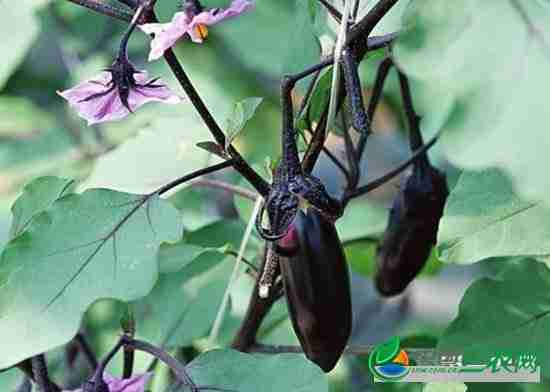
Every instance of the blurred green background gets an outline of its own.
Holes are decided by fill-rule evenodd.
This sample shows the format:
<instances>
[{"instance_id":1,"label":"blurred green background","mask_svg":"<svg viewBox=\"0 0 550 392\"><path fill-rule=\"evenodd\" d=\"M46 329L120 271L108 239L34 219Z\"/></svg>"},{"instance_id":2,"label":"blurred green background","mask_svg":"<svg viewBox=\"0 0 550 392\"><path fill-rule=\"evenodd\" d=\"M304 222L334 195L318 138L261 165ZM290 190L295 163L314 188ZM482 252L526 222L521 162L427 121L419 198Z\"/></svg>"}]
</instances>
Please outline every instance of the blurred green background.
<instances>
[{"instance_id":1,"label":"blurred green background","mask_svg":"<svg viewBox=\"0 0 550 392\"><path fill-rule=\"evenodd\" d=\"M113 61L125 23L109 19L66 1L21 0L17 2L0 1L0 45L4 58L0 66L0 243L6 243L11 217L9 208L24 184L39 176L54 175L81 180L79 188L106 187L129 192L144 193L217 159L194 145L212 138L188 101L176 106L148 104L123 121L87 127L56 93L94 75ZM326 14L318 11L313 18L308 0L258 0L256 10L234 20L211 27L208 39L201 45L185 41L176 46L175 52L212 113L223 128L234 104L248 97L264 97L256 114L236 140L236 144L247 160L265 174L265 158L278 159L280 134L279 81L282 74L296 72L318 61L321 53L320 36L325 47L335 37L326 26ZM403 296L387 301L379 298L370 284L376 240L384 229L387 209L398 184L397 180L368 197L352 204L338 226L353 273L353 289L355 314L353 344L374 344L395 334L418 337L420 344L434 345L442 329L454 317L463 291L474 278L491 272L484 265L467 268L448 267L443 269L434 254L421 277ZM147 320L147 303L183 286L192 299L187 323L176 334L174 345L201 349L208 346L199 339L208 333L204 326L217 308L231 269L230 263L207 253L188 267L198 269L184 278L193 282L183 284L176 275L164 275L148 298L135 306L145 314L140 332L150 338L165 339L163 329ZM252 204L222 192L193 188L180 191L171 196L173 203L184 212L187 241L195 245L217 247L228 243L237 248ZM383 104L375 117L375 132L367 148L364 181L377 177L406 157L407 151L394 74L390 79ZM125 306L102 300L87 313L84 325L96 350L102 354L111 346L119 330L118 319ZM331 374L333 391L360 391L373 390L418 391L422 386L371 386L363 360L350 358ZM130 57L136 66L160 77L179 94L183 94L163 60L147 64L149 38L137 30L130 40ZM267 321L262 337L266 343L296 344L283 304L279 304ZM219 343L228 343L243 314L252 282L243 278L232 294L232 317L227 317ZM343 178L324 156L315 170L335 195L341 191ZM361 67L366 97L383 53L376 53ZM379 33L392 31L399 26L400 14L407 5L404 0L378 29ZM177 1L160 1L157 8L160 20L167 21L176 10ZM338 157L343 158L342 140L332 134L327 145ZM77 385L83 374L67 374L59 368L54 374ZM0 376L0 384L11 388L18 374L12 372ZM225 172L215 177L246 186L234 173ZM208 263L218 265L206 278L193 280ZM174 309L164 307L153 320L163 320ZM207 7L226 6L226 0L203 1ZM254 238L248 254L254 259L260 240ZM52 355L52 363L62 364L63 354ZM475 386L470 391L493 390L491 386ZM138 368L145 368L149 360L139 357ZM374 1L363 1L360 7L364 12ZM296 91L296 99L305 91L303 82ZM516 385L499 391L517 391ZM154 390L162 390L162 378ZM451 171L451 181L457 175Z\"/></svg>"}]
</instances>

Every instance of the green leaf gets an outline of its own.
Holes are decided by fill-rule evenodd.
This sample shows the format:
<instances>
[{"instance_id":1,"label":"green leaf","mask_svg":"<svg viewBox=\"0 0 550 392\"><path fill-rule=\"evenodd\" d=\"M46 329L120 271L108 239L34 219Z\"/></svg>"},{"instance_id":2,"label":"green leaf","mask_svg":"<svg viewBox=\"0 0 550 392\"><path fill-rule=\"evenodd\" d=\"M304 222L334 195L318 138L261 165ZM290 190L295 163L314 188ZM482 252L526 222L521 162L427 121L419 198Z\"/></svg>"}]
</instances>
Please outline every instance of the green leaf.
<instances>
[{"instance_id":1,"label":"green leaf","mask_svg":"<svg viewBox=\"0 0 550 392\"><path fill-rule=\"evenodd\" d=\"M13 218L9 235L11 239L22 233L29 224L34 216L51 206L53 202L70 192L70 187L74 184L73 180L59 178L57 177L40 177L25 186L22 191L21 195L12 206L12 210Z\"/></svg>"},{"instance_id":2,"label":"green leaf","mask_svg":"<svg viewBox=\"0 0 550 392\"><path fill-rule=\"evenodd\" d=\"M550 228L550 210L543 203L526 201L516 195L509 180L501 171L491 169L476 173L463 173L449 196L443 217L440 222L438 236L438 250L443 261L457 263L473 263L489 257L532 255L550 255L550 239L548 235Z\"/></svg>"},{"instance_id":3,"label":"green leaf","mask_svg":"<svg viewBox=\"0 0 550 392\"><path fill-rule=\"evenodd\" d=\"M227 119L226 132L226 142L225 149L227 150L239 134L244 128L246 124L254 115L263 98L259 97L251 97L240 101L235 104L231 114Z\"/></svg>"},{"instance_id":4,"label":"green leaf","mask_svg":"<svg viewBox=\"0 0 550 392\"><path fill-rule=\"evenodd\" d=\"M306 120L308 116L312 123L318 122L329 101L332 82L332 68L329 68L322 73L318 79L307 105L306 110L303 111L301 117L298 117L297 126L300 131L305 131L308 127Z\"/></svg>"},{"instance_id":5,"label":"green leaf","mask_svg":"<svg viewBox=\"0 0 550 392\"><path fill-rule=\"evenodd\" d=\"M230 350L212 350L201 355L187 366L190 376L197 385L205 385L242 392L279 392L283 391L304 392L328 392L328 384L327 377L321 370L302 355L290 354L268 355L252 355Z\"/></svg>"},{"instance_id":6,"label":"green leaf","mask_svg":"<svg viewBox=\"0 0 550 392\"><path fill-rule=\"evenodd\" d=\"M347 207L343 217L338 220L336 225L341 241L349 241L361 239L375 238L385 231L388 215L388 210L376 204L363 199L359 199L351 202Z\"/></svg>"},{"instance_id":7,"label":"green leaf","mask_svg":"<svg viewBox=\"0 0 550 392\"><path fill-rule=\"evenodd\" d=\"M195 265L190 265L177 272L168 274L161 274L152 292L144 298L132 304L135 311L139 337L152 343L166 347L177 347L190 345L194 340L207 336L216 316L219 304L225 291L228 279L231 273L232 263L222 261L227 257L219 253L209 253L197 258ZM201 271L205 265L209 266L205 271Z\"/></svg>"},{"instance_id":8,"label":"green leaf","mask_svg":"<svg viewBox=\"0 0 550 392\"><path fill-rule=\"evenodd\" d=\"M213 34L223 37L223 41L235 54L236 58L246 58L247 66L278 78L282 73L293 72L304 69L318 61L320 55L317 40L310 27L311 21L303 19L307 26L295 23L302 17L296 13L307 13L307 0L284 0L276 2L258 1L254 10L232 22L221 24L212 29L213 33L208 39L220 39ZM296 50L296 44L303 44L304 50ZM307 28L302 37L300 33L303 28ZM293 58L291 63L289 57ZM300 37L299 41L295 37Z\"/></svg>"},{"instance_id":9,"label":"green leaf","mask_svg":"<svg viewBox=\"0 0 550 392\"><path fill-rule=\"evenodd\" d=\"M166 243L162 244L159 253L159 267L161 273L167 273L179 271L199 257L205 254L216 255L223 254L224 248L217 248L205 247L189 244L183 241L180 241L175 243Z\"/></svg>"},{"instance_id":10,"label":"green leaf","mask_svg":"<svg viewBox=\"0 0 550 392\"><path fill-rule=\"evenodd\" d=\"M466 392L468 389L466 385L462 383L458 382L431 382L425 384L423 388L422 392Z\"/></svg>"},{"instance_id":11,"label":"green leaf","mask_svg":"<svg viewBox=\"0 0 550 392\"><path fill-rule=\"evenodd\" d=\"M314 15L312 15L312 8L309 0L298 0L294 2L294 9L292 13L292 17L293 23L291 29L288 33L292 33L288 37L288 45L286 53L284 55L283 72L286 74L292 74L300 72L306 67L312 64L315 60L310 63L304 63L304 59L318 59L320 52L320 45L316 36Z\"/></svg>"},{"instance_id":12,"label":"green leaf","mask_svg":"<svg viewBox=\"0 0 550 392\"><path fill-rule=\"evenodd\" d=\"M458 315L445 331L439 341L438 350L442 351L463 353L465 363L472 364L487 363L492 355L503 353L514 356L526 353L535 354L543 372L550 367L550 343L547 338L547 332L550 327L550 270L543 264L527 258L513 264L494 279L484 278L475 282L467 289L459 307Z\"/></svg>"},{"instance_id":13,"label":"green leaf","mask_svg":"<svg viewBox=\"0 0 550 392\"><path fill-rule=\"evenodd\" d=\"M93 302L101 298L111 298L129 301L145 296L152 288L157 278L157 252L162 241L178 241L183 228L177 210L167 202L157 197L121 193L103 189L93 189L80 194L71 194L55 201L50 208L35 217L25 232L8 243L0 258L0 346L4 347L0 361L0 368L7 367L33 355L49 350L70 340L78 330L82 315Z\"/></svg>"},{"instance_id":14,"label":"green leaf","mask_svg":"<svg viewBox=\"0 0 550 392\"><path fill-rule=\"evenodd\" d=\"M187 115L173 116L164 116L152 121L151 125L142 130L137 136L127 141L113 150L101 156L97 161L94 170L85 184L84 188L95 188L104 187L126 192L145 193L151 192L163 185L175 179L207 165L210 154L195 145L204 138L204 129L195 116L186 110Z\"/></svg>"},{"instance_id":15,"label":"green leaf","mask_svg":"<svg viewBox=\"0 0 550 392\"><path fill-rule=\"evenodd\" d=\"M189 264L202 255L207 254L211 256L223 254L230 248L238 249L241 241L244 234L245 226L241 221L222 219L191 232L187 232L179 242L162 244L159 253L159 263L161 272L165 273L178 271ZM250 246L253 250L256 244L251 240Z\"/></svg>"},{"instance_id":16,"label":"green leaf","mask_svg":"<svg viewBox=\"0 0 550 392\"><path fill-rule=\"evenodd\" d=\"M35 14L38 8L47 2L47 0L21 0L17 2L4 2L0 3L0 36L5 37L9 37L9 39L3 39L0 45L0 50L3 55L0 64L0 89L2 89L6 81L22 60L39 32L39 22Z\"/></svg>"},{"instance_id":17,"label":"green leaf","mask_svg":"<svg viewBox=\"0 0 550 392\"><path fill-rule=\"evenodd\" d=\"M541 28L550 24L550 8L546 2L525 0L502 1L498 0L477 1L469 0L459 2L432 0L417 0L411 2L407 18L408 32L400 38L393 52L401 70L433 89L425 99L429 102L442 102L442 97L451 93L454 107L445 127L440 143L446 155L454 164L472 170L498 166L510 175L521 195L531 199L549 202L550 177L546 173L550 158L547 152L550 145L550 134L546 131L550 102L546 97L550 86L550 49L545 29ZM430 105L437 112L441 105ZM487 26L494 26L488 32Z\"/></svg>"},{"instance_id":18,"label":"green leaf","mask_svg":"<svg viewBox=\"0 0 550 392\"><path fill-rule=\"evenodd\" d=\"M196 230L221 219L220 213L216 210L216 201L211 189L206 187L191 186L178 191L167 199L182 213L185 230Z\"/></svg>"}]
</instances>

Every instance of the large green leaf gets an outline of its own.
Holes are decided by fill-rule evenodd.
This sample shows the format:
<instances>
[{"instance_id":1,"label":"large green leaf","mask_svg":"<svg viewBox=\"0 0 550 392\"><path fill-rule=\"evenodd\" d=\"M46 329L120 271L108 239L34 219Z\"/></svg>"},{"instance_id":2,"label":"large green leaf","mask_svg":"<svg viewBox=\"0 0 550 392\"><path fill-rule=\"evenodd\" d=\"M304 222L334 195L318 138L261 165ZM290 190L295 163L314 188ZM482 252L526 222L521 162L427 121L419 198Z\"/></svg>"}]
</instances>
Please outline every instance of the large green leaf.
<instances>
[{"instance_id":1,"label":"large green leaf","mask_svg":"<svg viewBox=\"0 0 550 392\"><path fill-rule=\"evenodd\" d=\"M189 264L200 256L207 253L215 254L226 253L226 246L238 250L245 228L244 224L240 221L236 220L223 220L223 219L191 232L186 232L183 238L179 242L163 244L160 249L159 258L160 268L162 272L170 272L177 271ZM250 243L255 250L255 240Z\"/></svg>"},{"instance_id":2,"label":"large green leaf","mask_svg":"<svg viewBox=\"0 0 550 392\"><path fill-rule=\"evenodd\" d=\"M246 59L246 64L264 73L279 77L284 72L296 72L318 61L319 57L319 47L310 21L306 19L307 15L307 0L285 0L274 2L267 0L258 0L254 10L235 21L218 25L212 28L212 35L209 39L222 39L238 58ZM218 3L227 4L223 1ZM300 37L299 41L295 37Z\"/></svg>"},{"instance_id":3,"label":"large green leaf","mask_svg":"<svg viewBox=\"0 0 550 392\"><path fill-rule=\"evenodd\" d=\"M205 138L204 128L190 112L186 109L187 116L165 117L153 121L151 125L140 132L136 137L129 140L112 151L100 157L93 172L85 184L86 188L105 187L122 191L142 193L150 192L163 185L177 178L207 165L209 154L194 145Z\"/></svg>"},{"instance_id":4,"label":"large green leaf","mask_svg":"<svg viewBox=\"0 0 550 392\"><path fill-rule=\"evenodd\" d=\"M463 353L465 362L474 364L487 363L491 357L498 353L504 353L513 357L526 353L535 354L543 372L550 367L550 342L547 337L547 332L550 327L550 270L543 264L527 258L510 262L510 266L495 278L483 278L473 283L467 290L460 304L458 315L445 331L439 341L438 349L442 351Z\"/></svg>"},{"instance_id":5,"label":"large green leaf","mask_svg":"<svg viewBox=\"0 0 550 392\"><path fill-rule=\"evenodd\" d=\"M53 177L41 177L24 186L21 196L17 200L12 207L13 220L10 230L10 238L13 238L22 233L35 215L43 211L47 208L56 200L60 198L69 192L71 185L75 182L72 180Z\"/></svg>"},{"instance_id":6,"label":"large green leaf","mask_svg":"<svg viewBox=\"0 0 550 392\"><path fill-rule=\"evenodd\" d=\"M250 97L243 100L236 102L230 115L226 121L226 144L225 148L227 149L233 142L244 128L247 123L254 115L263 98L259 97Z\"/></svg>"},{"instance_id":7,"label":"large green leaf","mask_svg":"<svg viewBox=\"0 0 550 392\"><path fill-rule=\"evenodd\" d=\"M516 195L507 177L500 171L491 169L475 173L463 173L449 197L443 217L440 223L438 237L438 247L442 261L458 263L472 263L489 257L531 255L550 255L550 210L543 203L526 201Z\"/></svg>"},{"instance_id":8,"label":"large green leaf","mask_svg":"<svg viewBox=\"0 0 550 392\"><path fill-rule=\"evenodd\" d=\"M0 368L12 365L30 356L53 348L69 341L78 330L81 317L89 305L100 298L113 298L128 301L142 297L150 291L156 281L158 267L157 254L161 241L177 241L182 231L181 220L176 209L165 201L156 197L121 193L103 189L93 189L80 194L71 194L55 201L49 209L35 216L26 231L8 243L0 258L0 346L4 347L0 361Z\"/></svg>"},{"instance_id":9,"label":"large green leaf","mask_svg":"<svg viewBox=\"0 0 550 392\"><path fill-rule=\"evenodd\" d=\"M225 255L218 253L209 253L195 259L194 265L188 266L175 273L161 274L157 283L149 295L133 304L138 327L137 334L151 343L168 347L191 345L194 340L207 335L214 320L231 272L232 264L228 262L223 262ZM202 272L205 263L209 268Z\"/></svg>"},{"instance_id":10,"label":"large green leaf","mask_svg":"<svg viewBox=\"0 0 550 392\"><path fill-rule=\"evenodd\" d=\"M549 203L550 178L545 174L549 163L550 133L546 132L550 102L546 97L550 84L550 48L545 27L550 24L550 7L548 2L525 0L489 0L485 1L467 0L458 2L434 0L416 0L411 2L407 15L407 24L410 28L401 38L394 49L395 57L401 68L410 76L432 87L425 99L432 103L429 110L438 111L443 105L433 105L450 94L454 97L454 107L445 127L442 146L448 158L456 164L465 168L476 169L497 166L510 174L522 195Z\"/></svg>"},{"instance_id":11,"label":"large green leaf","mask_svg":"<svg viewBox=\"0 0 550 392\"><path fill-rule=\"evenodd\" d=\"M302 355L290 354L268 355L252 355L230 350L214 350L203 354L189 364L187 368L194 382L198 385L205 385L242 392L279 392L283 391L304 392L328 392L328 386L327 377L321 370Z\"/></svg>"}]
</instances>

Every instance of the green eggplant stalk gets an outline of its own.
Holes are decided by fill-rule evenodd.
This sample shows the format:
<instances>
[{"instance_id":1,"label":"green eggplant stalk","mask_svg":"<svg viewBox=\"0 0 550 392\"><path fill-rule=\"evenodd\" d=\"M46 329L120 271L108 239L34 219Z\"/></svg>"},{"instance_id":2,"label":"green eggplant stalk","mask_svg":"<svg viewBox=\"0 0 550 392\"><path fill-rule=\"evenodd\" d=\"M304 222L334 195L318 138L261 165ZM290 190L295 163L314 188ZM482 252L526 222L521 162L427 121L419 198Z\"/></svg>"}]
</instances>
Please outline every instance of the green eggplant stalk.
<instances>
[{"instance_id":1,"label":"green eggplant stalk","mask_svg":"<svg viewBox=\"0 0 550 392\"><path fill-rule=\"evenodd\" d=\"M283 278L288 309L294 330L308 359L315 363L326 372L333 369L343 352L351 332L352 314L349 278L345 255L336 230L333 223L327 220L315 209L309 208L306 214L300 210L285 237L278 241L276 249L280 256L279 261Z\"/></svg>"},{"instance_id":2,"label":"green eggplant stalk","mask_svg":"<svg viewBox=\"0 0 550 392\"><path fill-rule=\"evenodd\" d=\"M449 192L444 174L425 161L421 164L413 166L413 170L398 193L391 209L388 224L380 244L377 250L377 271L375 277L375 284L378 291L385 296L392 296L401 293L417 275L425 264L436 241L438 227Z\"/></svg>"}]
</instances>

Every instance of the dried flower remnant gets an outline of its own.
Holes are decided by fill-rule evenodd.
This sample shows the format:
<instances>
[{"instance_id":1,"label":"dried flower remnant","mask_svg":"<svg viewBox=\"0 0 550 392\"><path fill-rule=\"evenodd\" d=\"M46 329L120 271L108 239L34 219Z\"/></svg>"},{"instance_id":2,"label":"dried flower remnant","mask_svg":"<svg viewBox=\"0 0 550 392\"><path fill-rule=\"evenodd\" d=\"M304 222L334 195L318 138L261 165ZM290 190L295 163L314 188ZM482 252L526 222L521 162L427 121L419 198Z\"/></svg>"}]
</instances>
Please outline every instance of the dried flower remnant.
<instances>
[{"instance_id":1,"label":"dried flower remnant","mask_svg":"<svg viewBox=\"0 0 550 392\"><path fill-rule=\"evenodd\" d=\"M186 38L190 38L193 42L202 43L208 34L208 30L207 26L213 25L225 20L238 16L254 7L254 2L247 0L233 0L229 7L225 9L219 8L214 8L205 10L195 1L187 1L184 5L183 11L174 14L172 21L168 23L156 23L144 24L139 27L147 34L154 34L154 38L151 42L151 50L149 56L150 61L155 60L161 57L167 49L171 48L179 39Z\"/></svg>"}]
</instances>

